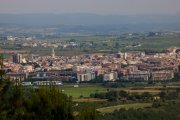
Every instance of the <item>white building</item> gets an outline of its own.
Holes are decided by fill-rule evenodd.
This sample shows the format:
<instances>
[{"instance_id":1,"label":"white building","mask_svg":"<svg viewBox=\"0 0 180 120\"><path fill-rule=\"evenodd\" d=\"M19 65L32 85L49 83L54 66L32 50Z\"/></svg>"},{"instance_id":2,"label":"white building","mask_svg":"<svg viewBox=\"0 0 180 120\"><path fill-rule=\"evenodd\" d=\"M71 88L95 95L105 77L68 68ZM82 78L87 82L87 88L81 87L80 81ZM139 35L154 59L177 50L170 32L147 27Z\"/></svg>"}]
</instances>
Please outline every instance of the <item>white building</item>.
<instances>
[{"instance_id":1,"label":"white building","mask_svg":"<svg viewBox=\"0 0 180 120\"><path fill-rule=\"evenodd\" d=\"M92 69L90 67L86 66L74 66L73 69L73 71L77 71L76 72L78 71L81 72L90 71Z\"/></svg>"},{"instance_id":2,"label":"white building","mask_svg":"<svg viewBox=\"0 0 180 120\"><path fill-rule=\"evenodd\" d=\"M77 73L77 76L78 82L89 81L93 79L95 79L95 72L89 71L91 72L87 72Z\"/></svg>"},{"instance_id":3,"label":"white building","mask_svg":"<svg viewBox=\"0 0 180 120\"><path fill-rule=\"evenodd\" d=\"M115 81L118 77L117 72L112 72L104 74L103 79L105 81Z\"/></svg>"}]
</instances>

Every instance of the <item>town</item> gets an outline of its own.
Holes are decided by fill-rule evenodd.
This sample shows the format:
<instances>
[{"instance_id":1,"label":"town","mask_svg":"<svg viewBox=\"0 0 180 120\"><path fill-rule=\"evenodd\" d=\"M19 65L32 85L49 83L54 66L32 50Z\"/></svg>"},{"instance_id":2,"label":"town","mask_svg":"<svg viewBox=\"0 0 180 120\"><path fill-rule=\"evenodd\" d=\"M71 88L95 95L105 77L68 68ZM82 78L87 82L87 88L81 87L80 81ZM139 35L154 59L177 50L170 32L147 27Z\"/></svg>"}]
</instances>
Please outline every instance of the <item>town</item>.
<instances>
[{"instance_id":1,"label":"town","mask_svg":"<svg viewBox=\"0 0 180 120\"><path fill-rule=\"evenodd\" d=\"M0 5L0 120L180 120L180 6L180 0L80 0L1 0Z\"/></svg>"},{"instance_id":2,"label":"town","mask_svg":"<svg viewBox=\"0 0 180 120\"><path fill-rule=\"evenodd\" d=\"M6 73L6 77L18 84L24 83L21 85L30 85L23 82L27 82L31 84L37 84L37 81L42 81L39 85L45 85L48 83L43 81L58 81L57 84L65 82L66 83L81 83L95 81L100 83L105 82L142 82L154 82L158 81L169 82L176 79L179 75L180 69L180 49L175 47L169 48L166 52L162 53L147 53L139 51L121 52L114 54L91 54L75 56L56 56L54 46L50 50L52 55L42 56L31 54L30 58L25 57L20 53L15 53L7 59L3 59L3 64L1 67Z\"/></svg>"}]
</instances>

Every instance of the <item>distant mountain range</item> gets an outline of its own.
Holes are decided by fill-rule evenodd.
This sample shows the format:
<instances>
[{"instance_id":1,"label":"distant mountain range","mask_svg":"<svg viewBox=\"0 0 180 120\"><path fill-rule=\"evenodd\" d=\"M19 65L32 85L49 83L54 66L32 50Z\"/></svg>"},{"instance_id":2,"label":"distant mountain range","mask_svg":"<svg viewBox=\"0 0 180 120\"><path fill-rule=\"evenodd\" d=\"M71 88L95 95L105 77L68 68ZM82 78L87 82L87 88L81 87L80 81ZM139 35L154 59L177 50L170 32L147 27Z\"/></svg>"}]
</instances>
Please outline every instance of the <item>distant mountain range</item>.
<instances>
[{"instance_id":1,"label":"distant mountain range","mask_svg":"<svg viewBox=\"0 0 180 120\"><path fill-rule=\"evenodd\" d=\"M180 22L180 14L172 15L139 15L135 16L135 15L130 16L120 15L106 15L86 14L59 14L61 15L55 14L0 14L0 23L7 24L14 24L33 25L58 25L62 24L69 25L105 25L109 24L111 25L115 25L120 24L118 25L131 24L179 24Z\"/></svg>"},{"instance_id":2,"label":"distant mountain range","mask_svg":"<svg viewBox=\"0 0 180 120\"><path fill-rule=\"evenodd\" d=\"M172 15L139 15L135 16L135 15L130 16L120 15L107 15L85 14L60 14L62 15L54 14L0 14L0 27L5 26L9 26L11 27L16 26L20 26L35 27L35 29L38 27L43 27L50 28L52 27L57 29L52 31L58 32L56 33L63 32L72 32L96 34L120 33L129 32L135 32L156 31L173 31L180 30L180 14Z\"/></svg>"}]
</instances>

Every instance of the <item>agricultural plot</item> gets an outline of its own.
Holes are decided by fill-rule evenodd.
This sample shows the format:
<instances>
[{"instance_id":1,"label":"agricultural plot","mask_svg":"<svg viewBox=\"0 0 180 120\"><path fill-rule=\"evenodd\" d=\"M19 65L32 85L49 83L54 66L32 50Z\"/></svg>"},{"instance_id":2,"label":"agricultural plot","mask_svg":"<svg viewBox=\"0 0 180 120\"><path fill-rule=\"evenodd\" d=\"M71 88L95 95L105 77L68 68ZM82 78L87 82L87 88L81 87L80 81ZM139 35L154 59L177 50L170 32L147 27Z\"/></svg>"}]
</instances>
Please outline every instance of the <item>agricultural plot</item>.
<instances>
[{"instance_id":1,"label":"agricultural plot","mask_svg":"<svg viewBox=\"0 0 180 120\"><path fill-rule=\"evenodd\" d=\"M75 87L72 85L65 85L62 87L61 88L62 92L68 95L68 96L72 96L74 100L75 99L84 98L90 97L90 94L97 93L101 93L109 91L121 91L121 90L125 91L129 93L136 93L141 94L145 92L148 92L152 94L157 94L161 92L164 87L162 86L144 86L143 88L139 89L135 87L131 86L123 88L112 88L106 87L99 85L94 85L96 84L92 85L88 84L86 85L80 85L79 87ZM174 89L179 88L179 86L167 86L166 89L171 90L176 90ZM132 89L132 88L136 88L137 89ZM86 101L88 101L87 99Z\"/></svg>"},{"instance_id":2,"label":"agricultural plot","mask_svg":"<svg viewBox=\"0 0 180 120\"><path fill-rule=\"evenodd\" d=\"M162 36L148 37L145 35L129 38L126 36L121 35L117 36L95 36L91 35L93 36L64 36L57 38L49 38L42 40L36 40L34 41L35 43L39 41L40 42L57 43L61 43L62 41L67 42L71 40L74 40L78 45L79 46L63 48L59 46L55 49L56 55L70 56L75 55L89 54L100 53L115 53L119 51L150 51L148 52L155 51L160 52L168 49L168 48L177 46L178 48L180 45L180 37L176 35ZM18 50L27 50L40 55L50 55L51 53L51 48L49 47L41 47L40 45L37 47L19 47ZM4 42L6 43L0 45L1 50L2 49L9 49L16 48L16 42L12 42L12 44L7 43L9 42Z\"/></svg>"},{"instance_id":3,"label":"agricultural plot","mask_svg":"<svg viewBox=\"0 0 180 120\"><path fill-rule=\"evenodd\" d=\"M134 103L132 104L128 104L113 106L105 107L97 109L97 111L101 112L102 113L111 113L116 110L118 110L122 108L127 109L133 108L136 109L140 108L151 107L152 105L152 103Z\"/></svg>"},{"instance_id":4,"label":"agricultural plot","mask_svg":"<svg viewBox=\"0 0 180 120\"><path fill-rule=\"evenodd\" d=\"M69 96L71 96L75 99L83 97L88 97L91 95L89 94L96 93L101 93L109 91L118 91L123 90L129 92L127 91L131 89L131 87L121 88L111 88L105 87L98 85L93 84L95 85L90 85L86 84L88 85L80 85L79 87L75 87L72 85L66 85L62 87L61 88L62 92L68 95Z\"/></svg>"},{"instance_id":5,"label":"agricultural plot","mask_svg":"<svg viewBox=\"0 0 180 120\"><path fill-rule=\"evenodd\" d=\"M72 96L73 98L88 97L90 97L88 96L92 93L101 92L106 92L107 90L108 89L100 86L78 86L80 87L66 86L68 87L64 86L66 87L62 87L62 92L68 95L68 96Z\"/></svg>"}]
</instances>

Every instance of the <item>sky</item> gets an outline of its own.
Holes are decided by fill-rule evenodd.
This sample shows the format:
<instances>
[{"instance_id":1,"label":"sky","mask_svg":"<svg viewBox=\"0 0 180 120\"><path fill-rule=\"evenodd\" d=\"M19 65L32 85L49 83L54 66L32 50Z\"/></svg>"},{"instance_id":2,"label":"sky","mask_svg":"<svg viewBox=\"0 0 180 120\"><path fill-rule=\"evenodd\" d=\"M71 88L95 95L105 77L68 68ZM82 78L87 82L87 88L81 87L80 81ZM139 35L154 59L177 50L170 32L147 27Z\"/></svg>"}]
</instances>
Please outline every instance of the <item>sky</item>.
<instances>
[{"instance_id":1,"label":"sky","mask_svg":"<svg viewBox=\"0 0 180 120\"><path fill-rule=\"evenodd\" d=\"M56 14L77 13L89 13L107 15L115 14L118 15L129 15L150 14L175 14L180 13L180 0L0 0L0 13L22 14L27 13L51 13Z\"/></svg>"}]
</instances>

